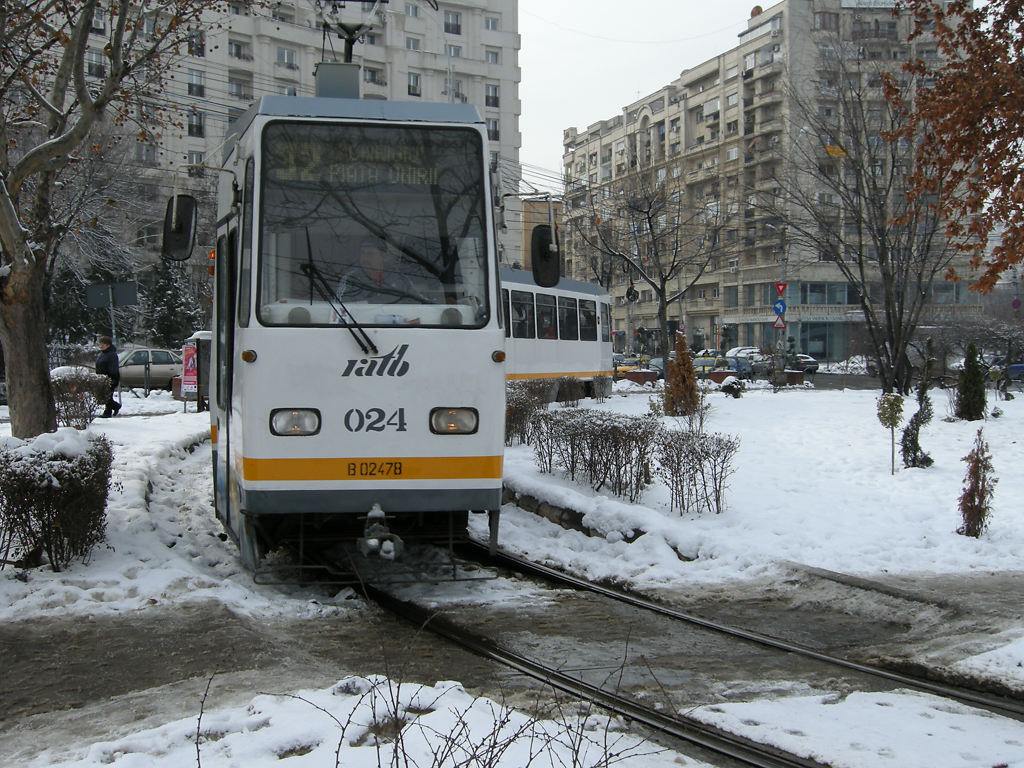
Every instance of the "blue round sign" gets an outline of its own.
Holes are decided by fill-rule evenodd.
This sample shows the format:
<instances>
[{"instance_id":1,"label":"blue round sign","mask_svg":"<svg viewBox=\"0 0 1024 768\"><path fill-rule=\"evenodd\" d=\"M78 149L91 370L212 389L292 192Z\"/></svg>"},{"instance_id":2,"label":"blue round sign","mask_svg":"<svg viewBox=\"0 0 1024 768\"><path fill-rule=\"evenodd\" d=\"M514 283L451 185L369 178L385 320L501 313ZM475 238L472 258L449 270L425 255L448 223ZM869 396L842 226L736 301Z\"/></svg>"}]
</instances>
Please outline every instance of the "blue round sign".
<instances>
[{"instance_id":1,"label":"blue round sign","mask_svg":"<svg viewBox=\"0 0 1024 768\"><path fill-rule=\"evenodd\" d=\"M774 303L773 307L776 314L781 316L785 314L787 307L786 302L780 299Z\"/></svg>"}]
</instances>

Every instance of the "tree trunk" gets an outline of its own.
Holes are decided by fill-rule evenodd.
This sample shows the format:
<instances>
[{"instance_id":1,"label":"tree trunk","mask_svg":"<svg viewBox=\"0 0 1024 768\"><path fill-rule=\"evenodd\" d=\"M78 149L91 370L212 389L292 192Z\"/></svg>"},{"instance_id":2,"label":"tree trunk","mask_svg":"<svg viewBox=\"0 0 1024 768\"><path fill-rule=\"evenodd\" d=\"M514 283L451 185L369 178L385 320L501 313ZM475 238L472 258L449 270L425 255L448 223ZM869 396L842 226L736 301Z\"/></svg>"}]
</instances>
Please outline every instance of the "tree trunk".
<instances>
[{"instance_id":1,"label":"tree trunk","mask_svg":"<svg viewBox=\"0 0 1024 768\"><path fill-rule=\"evenodd\" d=\"M50 383L46 342L46 325L43 304L43 279L33 276L36 270L42 271L42 265L36 264L31 269L13 271L4 285L0 313L0 342L4 351L12 436L25 439L56 430L56 415Z\"/></svg>"}]
</instances>

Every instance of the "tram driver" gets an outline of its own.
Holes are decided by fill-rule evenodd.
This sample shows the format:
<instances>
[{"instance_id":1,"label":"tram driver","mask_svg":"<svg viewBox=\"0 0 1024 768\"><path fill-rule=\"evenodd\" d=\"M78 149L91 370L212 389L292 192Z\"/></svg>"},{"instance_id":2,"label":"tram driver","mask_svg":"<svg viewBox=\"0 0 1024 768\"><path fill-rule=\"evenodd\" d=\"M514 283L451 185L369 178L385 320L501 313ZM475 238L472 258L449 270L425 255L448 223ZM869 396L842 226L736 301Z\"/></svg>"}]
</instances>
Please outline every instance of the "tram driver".
<instances>
[{"instance_id":1,"label":"tram driver","mask_svg":"<svg viewBox=\"0 0 1024 768\"><path fill-rule=\"evenodd\" d=\"M384 240L376 235L367 235L358 239L358 261L341 279L336 293L343 302L392 303L429 303L407 275L397 269L399 263L391 254Z\"/></svg>"}]
</instances>

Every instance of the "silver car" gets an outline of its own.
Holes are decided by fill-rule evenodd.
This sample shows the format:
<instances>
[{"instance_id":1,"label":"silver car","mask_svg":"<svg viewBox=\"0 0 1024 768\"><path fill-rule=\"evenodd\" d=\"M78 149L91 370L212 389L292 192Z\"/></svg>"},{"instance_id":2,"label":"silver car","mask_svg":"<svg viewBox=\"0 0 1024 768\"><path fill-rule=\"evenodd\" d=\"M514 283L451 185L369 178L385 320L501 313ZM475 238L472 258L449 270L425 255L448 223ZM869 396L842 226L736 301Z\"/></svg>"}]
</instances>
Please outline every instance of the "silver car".
<instances>
[{"instance_id":1,"label":"silver car","mask_svg":"<svg viewBox=\"0 0 1024 768\"><path fill-rule=\"evenodd\" d=\"M121 387L132 388L170 389L172 378L182 374L182 358L179 352L165 349L136 349L120 352L119 357Z\"/></svg>"}]
</instances>

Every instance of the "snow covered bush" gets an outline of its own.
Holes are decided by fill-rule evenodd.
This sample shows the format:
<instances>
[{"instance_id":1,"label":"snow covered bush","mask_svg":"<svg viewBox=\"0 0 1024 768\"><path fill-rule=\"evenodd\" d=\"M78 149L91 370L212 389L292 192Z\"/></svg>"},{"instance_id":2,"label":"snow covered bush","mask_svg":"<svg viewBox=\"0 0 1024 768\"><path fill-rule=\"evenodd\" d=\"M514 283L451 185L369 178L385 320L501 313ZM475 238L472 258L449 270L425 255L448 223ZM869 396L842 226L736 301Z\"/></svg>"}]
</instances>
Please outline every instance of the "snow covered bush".
<instances>
[{"instance_id":1,"label":"snow covered bush","mask_svg":"<svg viewBox=\"0 0 1024 768\"><path fill-rule=\"evenodd\" d=\"M959 500L959 507L962 518L962 526L956 530L958 534L979 538L987 526L995 484L999 481L993 476L992 458L987 443L983 440L981 428L976 435L974 447L964 459L968 466L962 494Z\"/></svg>"},{"instance_id":2,"label":"snow covered bush","mask_svg":"<svg viewBox=\"0 0 1024 768\"><path fill-rule=\"evenodd\" d=\"M570 480L588 483L595 490L606 489L635 503L651 480L651 466L658 435L662 428L658 419L652 416L632 417L583 409L569 411L539 412L533 417L531 433L537 464L542 472L552 473L557 466Z\"/></svg>"},{"instance_id":3,"label":"snow covered bush","mask_svg":"<svg viewBox=\"0 0 1024 768\"><path fill-rule=\"evenodd\" d=\"M732 463L740 444L738 439L727 435L678 430L664 430L659 437L657 453L660 467L659 473L669 488L671 496L670 509L698 513L708 511L719 515L725 507L724 496L728 478L735 471Z\"/></svg>"},{"instance_id":4,"label":"snow covered bush","mask_svg":"<svg viewBox=\"0 0 1024 768\"><path fill-rule=\"evenodd\" d=\"M109 441L101 435L88 436L78 430L65 428L25 441L15 438L0 439L0 544L3 548L3 560L8 561L11 552L21 553L23 562L30 564L44 552L53 571L63 571L74 558L87 559L93 548L104 539L106 502L110 484L112 453Z\"/></svg>"},{"instance_id":5,"label":"snow covered bush","mask_svg":"<svg viewBox=\"0 0 1024 768\"><path fill-rule=\"evenodd\" d=\"M584 382L577 378L572 376L565 376L558 379L557 400L564 405L570 407L578 407L580 401L585 395L585 386Z\"/></svg>"},{"instance_id":6,"label":"snow covered bush","mask_svg":"<svg viewBox=\"0 0 1024 768\"><path fill-rule=\"evenodd\" d=\"M545 398L549 386L549 382L521 381L513 381L506 384L506 400L505 445L530 443L531 419L535 413L546 408L548 402ZM538 383L544 385L543 390L537 386Z\"/></svg>"},{"instance_id":7,"label":"snow covered bush","mask_svg":"<svg viewBox=\"0 0 1024 768\"><path fill-rule=\"evenodd\" d=\"M106 402L110 392L110 378L83 370L57 375L52 378L51 385L55 403L57 423L61 426L85 429L96 417L97 407Z\"/></svg>"}]
</instances>

